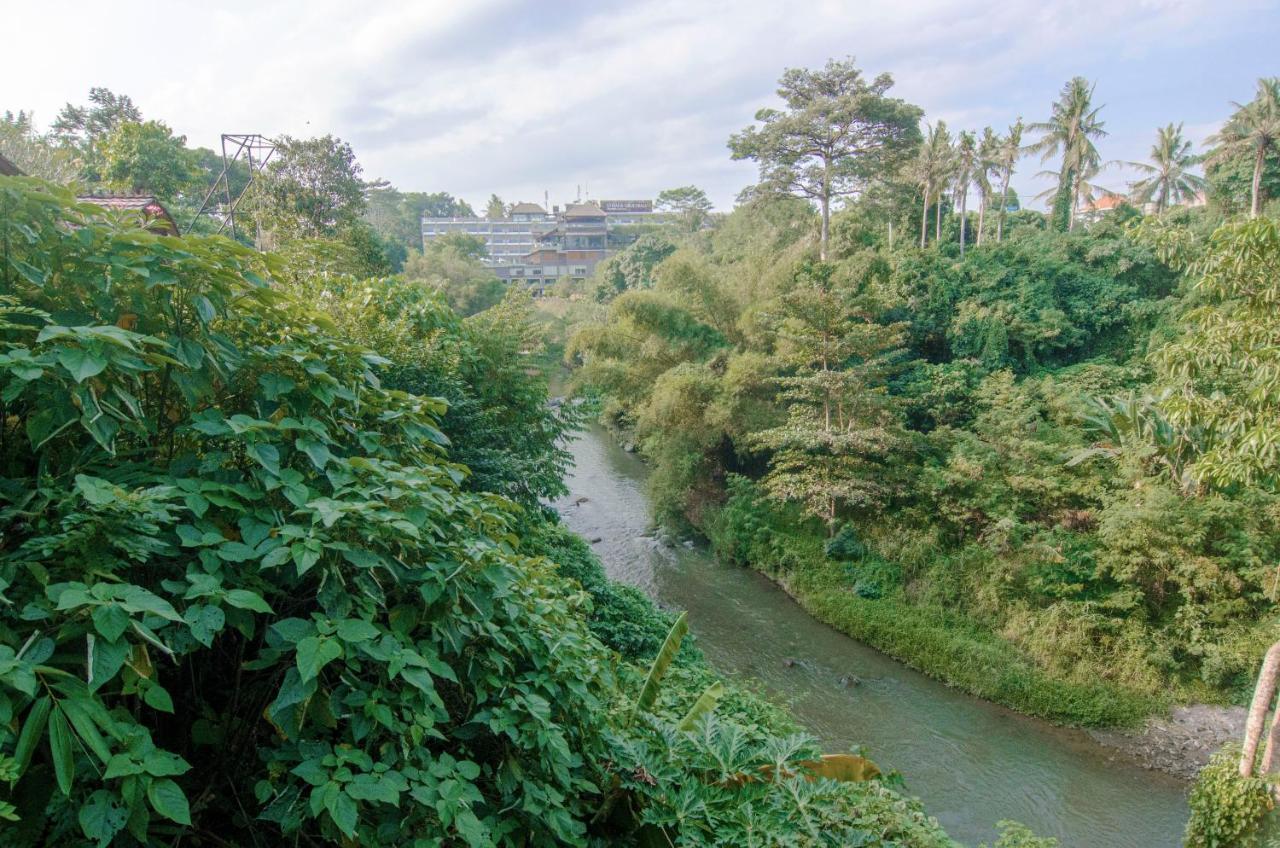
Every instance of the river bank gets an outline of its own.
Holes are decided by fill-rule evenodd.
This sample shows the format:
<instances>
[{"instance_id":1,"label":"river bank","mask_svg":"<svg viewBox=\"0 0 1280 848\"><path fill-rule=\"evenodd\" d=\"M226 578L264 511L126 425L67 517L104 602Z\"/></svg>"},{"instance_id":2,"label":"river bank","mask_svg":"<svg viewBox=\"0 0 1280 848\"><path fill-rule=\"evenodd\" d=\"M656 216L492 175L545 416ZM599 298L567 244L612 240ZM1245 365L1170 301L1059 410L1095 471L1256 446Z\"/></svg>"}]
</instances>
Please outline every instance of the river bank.
<instances>
[{"instance_id":1,"label":"river bank","mask_svg":"<svg viewBox=\"0 0 1280 848\"><path fill-rule=\"evenodd\" d=\"M572 530L589 540L612 578L637 587L667 610L686 610L696 642L716 671L786 706L828 751L862 750L884 769L901 772L910 793L919 797L952 836L969 845L996 841L1000 819L1021 820L1039 834L1057 837L1064 846L1106 845L1110 848L1147 848L1179 844L1187 816L1186 783L1168 775L1143 769L1115 749L1102 746L1084 730L1053 725L971 696L919 673L815 619L761 573L715 560L704 546L654 538L654 514L645 492L648 467L597 427L591 427L570 446L576 461L568 481L571 494L555 504Z\"/></svg>"}]
</instances>

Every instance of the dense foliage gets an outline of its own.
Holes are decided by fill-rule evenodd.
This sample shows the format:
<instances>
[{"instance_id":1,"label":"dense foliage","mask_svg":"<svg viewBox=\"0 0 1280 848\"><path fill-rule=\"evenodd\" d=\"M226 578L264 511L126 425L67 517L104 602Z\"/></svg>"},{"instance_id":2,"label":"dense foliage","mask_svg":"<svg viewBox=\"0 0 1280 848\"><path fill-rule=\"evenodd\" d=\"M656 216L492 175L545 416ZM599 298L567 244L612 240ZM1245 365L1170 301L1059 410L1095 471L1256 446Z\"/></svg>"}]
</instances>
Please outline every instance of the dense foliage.
<instances>
[{"instance_id":1,"label":"dense foliage","mask_svg":"<svg viewBox=\"0 0 1280 848\"><path fill-rule=\"evenodd\" d=\"M655 466L653 488L668 519L699 526L730 555L785 579L824 618L943 678L1032 712L1093 724L1135 720L1170 696L1242 698L1271 632L1277 505L1266 475L1274 472L1271 305L1275 292L1275 223L1266 218L1209 237L1205 215L1178 212L1134 230L1124 211L1067 234L1047 229L1033 212L1010 216L1002 239L965 252L948 243L889 247L873 216L856 206L836 217L833 261L813 262L814 217L797 230L787 206L763 199L735 211L711 234L691 240L652 269L649 284L623 291L600 323L582 325L567 351L585 385L604 395L606 418L634 435ZM746 542L765 513L795 507L772 551ZM843 529L857 553L827 553L803 540ZM988 653L1020 680L1005 686L982 672ZM1062 697L1057 686L1081 686L1088 695Z\"/></svg>"},{"instance_id":2,"label":"dense foliage","mask_svg":"<svg viewBox=\"0 0 1280 848\"><path fill-rule=\"evenodd\" d=\"M915 805L880 783L808 782L801 763L817 753L779 711L733 691L689 731L674 725L713 678L692 649L683 652L651 714L632 714L642 670L671 622L641 596L608 583L591 555L535 504L560 488L557 437L571 422L545 404L545 385L522 370L529 330L518 299L468 322L456 318L431 290L408 283L316 274L308 263L261 254L220 238L173 239L133 228L34 180L0 180L3 436L0 440L0 772L10 788L0 796L5 845L243 844L300 840L310 844L610 844L663 836L689 844L744 844L763 833L820 843L944 845L948 841ZM772 765L767 781L739 778Z\"/></svg>"}]
</instances>

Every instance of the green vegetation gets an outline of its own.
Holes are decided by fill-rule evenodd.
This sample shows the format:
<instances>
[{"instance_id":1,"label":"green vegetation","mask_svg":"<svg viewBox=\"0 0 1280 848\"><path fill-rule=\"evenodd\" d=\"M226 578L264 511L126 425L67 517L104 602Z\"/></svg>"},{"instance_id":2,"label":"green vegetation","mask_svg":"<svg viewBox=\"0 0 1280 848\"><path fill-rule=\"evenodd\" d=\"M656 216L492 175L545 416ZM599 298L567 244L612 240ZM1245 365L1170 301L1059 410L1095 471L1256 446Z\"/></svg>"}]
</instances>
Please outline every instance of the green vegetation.
<instances>
[{"instance_id":1,"label":"green vegetation","mask_svg":"<svg viewBox=\"0 0 1280 848\"><path fill-rule=\"evenodd\" d=\"M1090 82L1073 79L1026 145L1020 119L1001 137L990 130L953 136L941 121L928 128L914 156L841 162L860 193L825 223L786 174L804 161L764 155L762 133L811 121L839 136L853 110L842 91L875 100L852 65L837 63L820 72L786 72L783 89L838 73L849 85L817 86L802 114L768 113L765 127L732 139L735 156L757 151L763 183L713 228L680 239L665 257L620 254L617 264L644 272L603 276L583 289L607 300L607 315L581 324L565 348L581 386L601 397L605 421L634 439L655 468L650 485L664 520L702 531L725 558L769 572L818 617L948 683L1033 714L1089 725L1130 724L1178 699L1243 702L1274 629L1277 570L1274 327L1280 247L1273 218L1222 224L1238 202L1210 191L1207 208L1177 207L1204 185L1177 127L1165 127L1134 198L1151 200L1151 217L1126 204L1103 216L1084 211L1095 192L1104 124ZM1051 212L1005 211L1009 178L1023 150L1057 163ZM1244 156L1242 144L1224 142L1212 153L1219 164ZM1267 82L1248 114L1265 124Z\"/></svg>"},{"instance_id":2,"label":"green vegetation","mask_svg":"<svg viewBox=\"0 0 1280 848\"><path fill-rule=\"evenodd\" d=\"M951 844L917 806L865 770L830 781L808 772L819 753L783 713L746 692L720 685L686 639L642 716L633 707L672 620L638 593L607 582L596 559L538 501L562 490L560 437L575 419L546 405L546 382L528 371L532 326L526 297L462 320L430 286L396 278L358 279L324 260L341 235L297 237L275 256L217 237L168 238L150 233L35 179L0 177L0 398L0 519L5 541L0 567L0 832L4 845L276 844L614 844L675 840L683 844L748 844L765 836L817 844Z\"/></svg>"}]
</instances>

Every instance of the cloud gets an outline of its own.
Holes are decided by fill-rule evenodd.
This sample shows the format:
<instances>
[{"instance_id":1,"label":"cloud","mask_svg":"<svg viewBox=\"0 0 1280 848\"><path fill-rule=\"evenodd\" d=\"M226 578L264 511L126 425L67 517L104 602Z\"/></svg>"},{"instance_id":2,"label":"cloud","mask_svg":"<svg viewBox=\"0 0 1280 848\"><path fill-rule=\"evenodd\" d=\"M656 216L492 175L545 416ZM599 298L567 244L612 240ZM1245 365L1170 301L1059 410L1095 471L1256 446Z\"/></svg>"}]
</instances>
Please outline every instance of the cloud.
<instances>
[{"instance_id":1,"label":"cloud","mask_svg":"<svg viewBox=\"0 0 1280 848\"><path fill-rule=\"evenodd\" d=\"M130 93L149 117L163 118L193 143L214 146L219 132L337 134L353 143L368 175L384 176L403 188L452 191L477 203L494 191L509 199L572 196L582 184L595 196L652 196L666 186L702 184L722 208L755 174L750 163L730 162L725 141L774 98L775 80L785 66L815 66L853 52L867 72L893 71L899 94L955 127L1003 126L1019 115L1040 119L1064 80L1077 72L1097 81L1111 131L1104 157L1135 160L1145 153L1155 126L1173 118L1198 127L1222 119L1228 100L1248 97L1252 78L1275 70L1261 67L1280 15L1253 0L1143 0L1137 3L1012 0L989 10L950 0L778 3L771 0L565 0L554 3L478 0L465 3L314 0L259 4L241 0L231 4L77 4L74 14L52 4L30 4L7 14L25 38L14 39L0 58L0 108L35 108L47 122L64 100L80 101L91 84ZM1026 196L1034 193L1036 164L1027 162L1015 186Z\"/></svg>"}]
</instances>

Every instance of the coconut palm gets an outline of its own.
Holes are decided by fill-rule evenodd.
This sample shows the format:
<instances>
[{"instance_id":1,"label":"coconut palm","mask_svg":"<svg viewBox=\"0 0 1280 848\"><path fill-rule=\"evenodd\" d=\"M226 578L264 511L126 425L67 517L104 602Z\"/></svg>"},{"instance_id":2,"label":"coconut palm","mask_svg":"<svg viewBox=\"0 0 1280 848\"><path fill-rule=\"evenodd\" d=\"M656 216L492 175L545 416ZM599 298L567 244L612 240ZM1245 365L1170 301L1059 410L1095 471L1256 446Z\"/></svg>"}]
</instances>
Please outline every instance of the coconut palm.
<instances>
[{"instance_id":1,"label":"coconut palm","mask_svg":"<svg viewBox=\"0 0 1280 848\"><path fill-rule=\"evenodd\" d=\"M1075 216L1082 198L1084 174L1101 168L1101 158L1092 140L1106 136L1104 124L1098 117L1102 106L1093 106L1094 86L1082 77L1075 77L1064 86L1048 120L1029 125L1031 130L1043 133L1040 139L1028 147L1029 151L1040 153L1044 162L1061 155L1061 165L1057 173L1059 193L1066 193L1070 201L1067 228L1073 229Z\"/></svg>"},{"instance_id":2,"label":"coconut palm","mask_svg":"<svg viewBox=\"0 0 1280 848\"><path fill-rule=\"evenodd\" d=\"M1131 162L1127 164L1145 174L1145 178L1131 184L1130 197L1136 203L1156 203L1158 213L1162 213L1171 205L1176 205L1194 197L1205 188L1206 182L1203 177L1191 173L1190 169L1199 163L1200 157L1192 153L1192 143L1182 135L1183 124L1171 124L1159 129L1156 143L1152 146L1149 163Z\"/></svg>"},{"instance_id":3,"label":"coconut palm","mask_svg":"<svg viewBox=\"0 0 1280 848\"><path fill-rule=\"evenodd\" d=\"M1017 162L1023 154L1022 141L1024 125L1020 116L1015 123L1009 127L1008 133L1003 139L999 154L1001 174L1001 203L997 223L997 242L1002 241L1003 227L1008 207L1008 193L1012 175Z\"/></svg>"},{"instance_id":4,"label":"coconut palm","mask_svg":"<svg viewBox=\"0 0 1280 848\"><path fill-rule=\"evenodd\" d=\"M1256 97L1248 104L1233 103L1237 110L1219 132L1208 140L1216 147L1210 154L1210 161L1219 161L1242 154L1253 155L1254 167L1251 190L1251 217L1257 217L1261 211L1261 181L1265 160L1268 155L1280 150L1280 77L1258 79Z\"/></svg>"},{"instance_id":5,"label":"coconut palm","mask_svg":"<svg viewBox=\"0 0 1280 848\"><path fill-rule=\"evenodd\" d=\"M925 247L927 232L927 214L931 199L937 197L940 210L941 190L948 178L950 172L952 159L952 147L950 135L944 121L939 120L935 125L927 127L926 138L922 141L915 165L915 177L922 189L923 196L920 245ZM940 227L940 219L936 225Z\"/></svg>"},{"instance_id":6,"label":"coconut palm","mask_svg":"<svg viewBox=\"0 0 1280 848\"><path fill-rule=\"evenodd\" d=\"M966 238L966 211L968 191L973 181L977 163L977 152L976 141L973 133L965 131L960 133L956 147L955 157L954 190L956 199L955 206L959 213L960 227L959 239L960 245L960 257L964 257Z\"/></svg>"},{"instance_id":7,"label":"coconut palm","mask_svg":"<svg viewBox=\"0 0 1280 848\"><path fill-rule=\"evenodd\" d=\"M992 177L1000 174L1000 154L1002 141L989 126L984 128L983 133L978 145L974 181L979 191L979 218L976 245L981 246L983 239L985 224L985 216L989 200L992 193Z\"/></svg>"}]
</instances>

